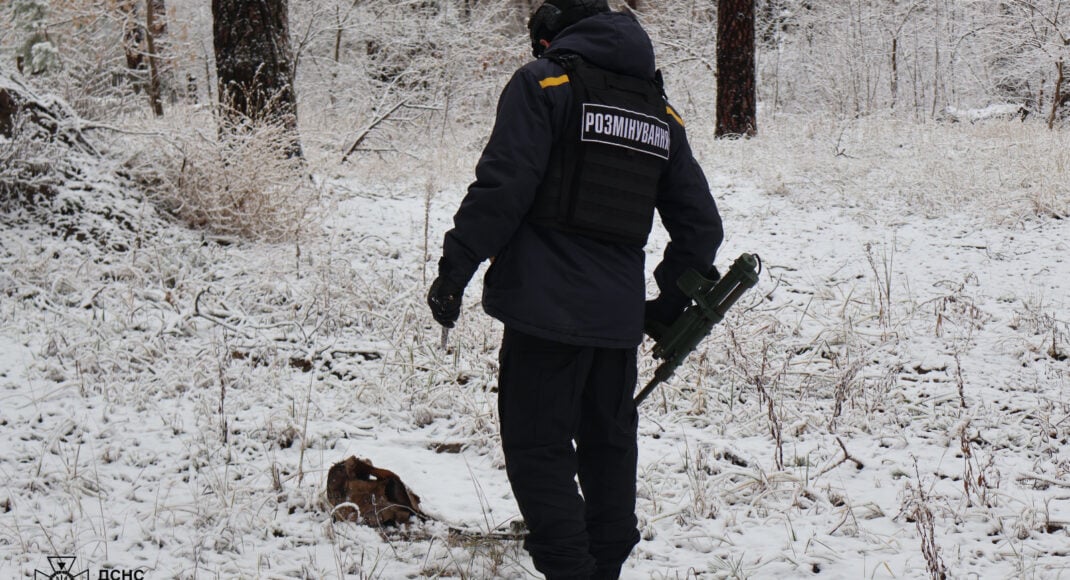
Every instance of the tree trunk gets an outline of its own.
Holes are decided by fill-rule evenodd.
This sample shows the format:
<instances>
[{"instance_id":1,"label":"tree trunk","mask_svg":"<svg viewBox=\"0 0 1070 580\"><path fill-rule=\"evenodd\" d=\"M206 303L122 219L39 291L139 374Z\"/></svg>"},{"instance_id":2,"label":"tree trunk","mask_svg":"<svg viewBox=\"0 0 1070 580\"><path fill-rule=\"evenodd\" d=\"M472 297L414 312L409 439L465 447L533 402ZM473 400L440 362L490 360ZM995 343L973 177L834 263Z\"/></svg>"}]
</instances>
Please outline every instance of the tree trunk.
<instances>
[{"instance_id":1,"label":"tree trunk","mask_svg":"<svg viewBox=\"0 0 1070 580\"><path fill-rule=\"evenodd\" d=\"M755 50L755 17L754 0L718 0L717 65L717 82L716 125L715 136L719 137L731 135L753 135L757 132L756 115Z\"/></svg>"},{"instance_id":2,"label":"tree trunk","mask_svg":"<svg viewBox=\"0 0 1070 580\"><path fill-rule=\"evenodd\" d=\"M128 70L138 72L144 70L144 60L143 45L145 29L137 15L137 4L135 0L122 0L117 7L123 18L123 46Z\"/></svg>"},{"instance_id":3,"label":"tree trunk","mask_svg":"<svg viewBox=\"0 0 1070 580\"><path fill-rule=\"evenodd\" d=\"M161 95L160 66L158 60L156 39L158 35L166 30L166 20L162 19L157 23L156 0L146 0L146 43L149 66L149 76L148 93L151 106L156 117L162 117L164 113ZM159 1L162 6L162 0Z\"/></svg>"},{"instance_id":4,"label":"tree trunk","mask_svg":"<svg viewBox=\"0 0 1070 580\"><path fill-rule=\"evenodd\" d=\"M891 108L894 109L897 105L899 81L898 58L898 37L893 35L891 45L891 85L890 89L891 95Z\"/></svg>"},{"instance_id":5,"label":"tree trunk","mask_svg":"<svg viewBox=\"0 0 1070 580\"><path fill-rule=\"evenodd\" d=\"M1065 104L1068 99L1067 96L1062 94L1062 86L1065 80L1064 73L1064 62L1060 59L1057 63L1057 67L1058 75L1055 84L1053 100L1050 114L1048 120L1048 126L1049 130L1053 129L1055 121L1060 107Z\"/></svg>"},{"instance_id":6,"label":"tree trunk","mask_svg":"<svg viewBox=\"0 0 1070 580\"><path fill-rule=\"evenodd\" d=\"M145 14L143 22L138 14L141 0L120 0L116 7L123 20L123 47L134 90L139 93L143 89L147 92L151 108L156 116L163 116L162 93L168 72L166 62L167 48L167 21L165 0L144 0Z\"/></svg>"},{"instance_id":7,"label":"tree trunk","mask_svg":"<svg viewBox=\"0 0 1070 580\"><path fill-rule=\"evenodd\" d=\"M10 139L13 135L16 122L16 118L19 111L18 103L14 95L7 89L0 87L0 136Z\"/></svg>"},{"instance_id":8,"label":"tree trunk","mask_svg":"<svg viewBox=\"0 0 1070 580\"><path fill-rule=\"evenodd\" d=\"M244 126L249 122L268 121L280 123L294 134L287 153L292 156L301 156L301 148L297 136L297 115L292 51L290 45L287 0L212 0L214 45L220 102L226 127L231 130Z\"/></svg>"}]
</instances>

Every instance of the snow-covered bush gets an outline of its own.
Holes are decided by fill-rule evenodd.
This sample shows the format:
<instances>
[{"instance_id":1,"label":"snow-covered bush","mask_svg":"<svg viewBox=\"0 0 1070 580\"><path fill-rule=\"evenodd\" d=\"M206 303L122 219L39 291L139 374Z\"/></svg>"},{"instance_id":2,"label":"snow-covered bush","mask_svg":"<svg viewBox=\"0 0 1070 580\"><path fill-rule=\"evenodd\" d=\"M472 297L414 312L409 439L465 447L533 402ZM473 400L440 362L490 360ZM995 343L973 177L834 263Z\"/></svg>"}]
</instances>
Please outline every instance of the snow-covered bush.
<instances>
[{"instance_id":1,"label":"snow-covered bush","mask_svg":"<svg viewBox=\"0 0 1070 580\"><path fill-rule=\"evenodd\" d=\"M249 124L238 131L229 132L224 139L207 133L199 127L211 126L211 119L194 118L179 119L163 137L153 139L128 162L136 176L147 183L149 194L159 206L192 227L219 235L271 241L297 240L313 224L319 199L318 191L303 167L303 159L285 154L293 135L283 126L264 121Z\"/></svg>"},{"instance_id":2,"label":"snow-covered bush","mask_svg":"<svg viewBox=\"0 0 1070 580\"><path fill-rule=\"evenodd\" d=\"M0 72L0 223L5 227L40 225L52 236L107 250L122 252L136 246L158 223L152 212L144 212L143 196L122 177L106 143L94 135L89 135L89 126L66 101L46 92L41 92L16 78L9 77Z\"/></svg>"},{"instance_id":3,"label":"snow-covered bush","mask_svg":"<svg viewBox=\"0 0 1070 580\"><path fill-rule=\"evenodd\" d=\"M18 50L19 67L29 74L39 74L60 68L59 53L49 37L47 26L50 10L50 3L46 0L15 0L12 5L13 19L24 36Z\"/></svg>"},{"instance_id":4,"label":"snow-covered bush","mask_svg":"<svg viewBox=\"0 0 1070 580\"><path fill-rule=\"evenodd\" d=\"M145 94L147 70L146 60L144 0L129 0L102 2L87 2L80 0L17 0L0 4L0 67L7 66L35 79L40 87L62 97L84 118L99 120L114 120L134 110L147 108L149 102ZM155 44L163 94L175 101L186 96L187 86L206 67L185 43L187 24L184 20L168 21L168 10L162 10L157 16ZM176 72L171 66L177 61L183 62L182 82L176 81ZM162 8L167 2L156 0Z\"/></svg>"},{"instance_id":5,"label":"snow-covered bush","mask_svg":"<svg viewBox=\"0 0 1070 580\"><path fill-rule=\"evenodd\" d=\"M29 125L26 115L20 114L11 118L10 136L0 132L0 209L24 202L32 203L33 199L39 195L51 192L61 179L56 170L63 157L61 149L52 141L34 138L36 132Z\"/></svg>"},{"instance_id":6,"label":"snow-covered bush","mask_svg":"<svg viewBox=\"0 0 1070 580\"><path fill-rule=\"evenodd\" d=\"M1070 60L1070 49L1064 40L1070 33L1059 12L1065 10L1065 2L1038 3L985 0L973 2L898 2L890 0L868 0L845 2L810 2L802 0L757 0L756 5L758 96L762 114L797 113L829 113L841 118L892 111L900 117L929 118L940 115L945 107L979 108L994 104L1011 103L1046 118L1052 105L1059 60ZM713 106L717 14L711 3L667 0L661 2L639 1L639 15L654 40L660 64L665 70L670 94L685 111L696 106L701 114Z\"/></svg>"},{"instance_id":7,"label":"snow-covered bush","mask_svg":"<svg viewBox=\"0 0 1070 580\"><path fill-rule=\"evenodd\" d=\"M11 208L17 205L32 206L42 201L41 197L53 197L55 190L75 172L73 158L75 154L87 152L87 144L72 120L74 113L65 102L51 97L39 95L26 84L0 73L0 208Z\"/></svg>"},{"instance_id":8,"label":"snow-covered bush","mask_svg":"<svg viewBox=\"0 0 1070 580\"><path fill-rule=\"evenodd\" d=\"M497 97L512 71L530 57L520 12L509 2L400 2L382 0L354 3L348 0L322 0L290 4L294 31L309 30L307 37L295 32L298 49L296 81L303 134L321 133L321 139L330 143L337 160L365 130L383 116L359 147L363 153L406 152L437 146L442 139L458 139L457 133L475 125L481 134L488 131Z\"/></svg>"}]
</instances>

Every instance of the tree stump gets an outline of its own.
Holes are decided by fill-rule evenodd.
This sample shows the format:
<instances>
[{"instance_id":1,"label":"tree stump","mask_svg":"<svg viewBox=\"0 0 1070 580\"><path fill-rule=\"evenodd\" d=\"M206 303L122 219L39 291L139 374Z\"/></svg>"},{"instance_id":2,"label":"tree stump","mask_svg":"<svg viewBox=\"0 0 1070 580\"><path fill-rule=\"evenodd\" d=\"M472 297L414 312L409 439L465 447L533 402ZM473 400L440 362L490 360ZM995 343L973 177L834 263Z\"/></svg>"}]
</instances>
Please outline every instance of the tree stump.
<instances>
[{"instance_id":1,"label":"tree stump","mask_svg":"<svg viewBox=\"0 0 1070 580\"><path fill-rule=\"evenodd\" d=\"M0 136L10 139L13 135L15 120L18 110L18 106L14 96L8 89L0 87Z\"/></svg>"},{"instance_id":2,"label":"tree stump","mask_svg":"<svg viewBox=\"0 0 1070 580\"><path fill-rule=\"evenodd\" d=\"M17 132L31 131L31 139L56 142L79 151L96 155L97 151L85 138L81 130L83 124L76 113L62 100L36 94L33 90L16 79L0 73L0 134L9 139L15 138Z\"/></svg>"}]
</instances>

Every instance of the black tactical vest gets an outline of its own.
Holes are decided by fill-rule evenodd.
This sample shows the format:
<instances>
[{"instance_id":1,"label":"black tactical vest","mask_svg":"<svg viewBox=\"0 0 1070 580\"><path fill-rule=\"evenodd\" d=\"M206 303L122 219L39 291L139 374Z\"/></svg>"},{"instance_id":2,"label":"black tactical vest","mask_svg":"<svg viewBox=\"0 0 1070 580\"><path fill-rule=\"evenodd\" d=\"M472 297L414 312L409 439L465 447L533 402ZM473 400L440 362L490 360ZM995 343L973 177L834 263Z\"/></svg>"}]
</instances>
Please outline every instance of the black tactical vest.
<instances>
[{"instance_id":1,"label":"black tactical vest","mask_svg":"<svg viewBox=\"0 0 1070 580\"><path fill-rule=\"evenodd\" d=\"M566 126L552 149L549 165L527 218L532 223L605 241L640 247L644 246L652 226L659 180L668 162L670 147L670 120L660 86L653 81L615 73L590 65L576 55L549 57L565 67L573 93Z\"/></svg>"}]
</instances>

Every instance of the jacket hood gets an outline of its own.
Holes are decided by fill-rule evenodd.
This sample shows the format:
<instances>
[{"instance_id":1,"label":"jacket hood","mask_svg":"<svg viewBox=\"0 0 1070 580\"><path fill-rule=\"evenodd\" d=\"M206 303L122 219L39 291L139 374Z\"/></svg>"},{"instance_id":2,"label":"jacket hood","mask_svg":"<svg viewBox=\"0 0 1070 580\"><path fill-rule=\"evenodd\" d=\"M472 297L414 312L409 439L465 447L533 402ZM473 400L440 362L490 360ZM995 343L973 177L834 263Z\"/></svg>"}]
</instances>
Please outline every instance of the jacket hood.
<instances>
[{"instance_id":1,"label":"jacket hood","mask_svg":"<svg viewBox=\"0 0 1070 580\"><path fill-rule=\"evenodd\" d=\"M551 42L546 55L569 53L578 54L593 65L618 73L649 79L654 78L655 66L653 49L651 39L633 16L622 12L609 12L588 17L562 30Z\"/></svg>"}]
</instances>

